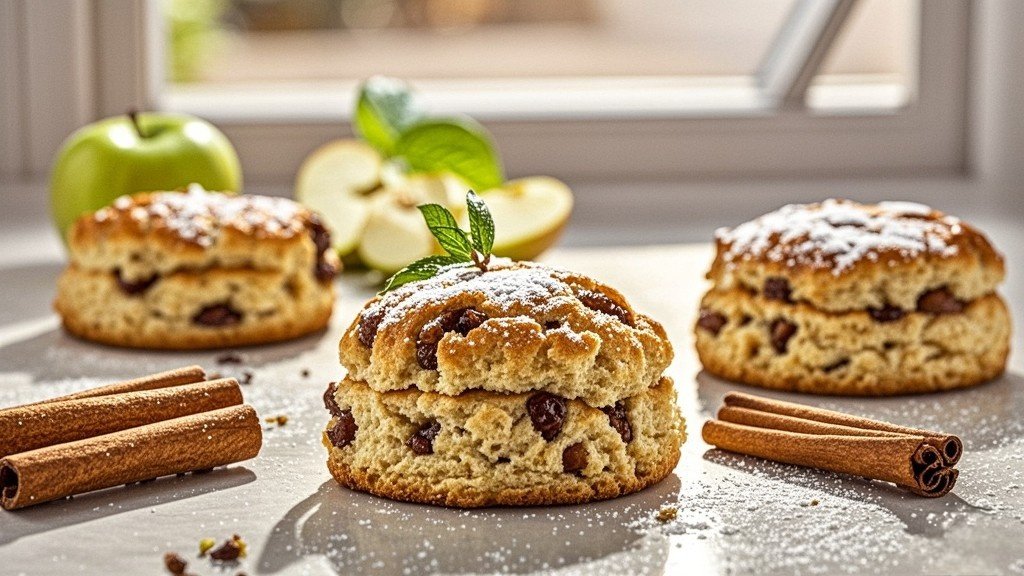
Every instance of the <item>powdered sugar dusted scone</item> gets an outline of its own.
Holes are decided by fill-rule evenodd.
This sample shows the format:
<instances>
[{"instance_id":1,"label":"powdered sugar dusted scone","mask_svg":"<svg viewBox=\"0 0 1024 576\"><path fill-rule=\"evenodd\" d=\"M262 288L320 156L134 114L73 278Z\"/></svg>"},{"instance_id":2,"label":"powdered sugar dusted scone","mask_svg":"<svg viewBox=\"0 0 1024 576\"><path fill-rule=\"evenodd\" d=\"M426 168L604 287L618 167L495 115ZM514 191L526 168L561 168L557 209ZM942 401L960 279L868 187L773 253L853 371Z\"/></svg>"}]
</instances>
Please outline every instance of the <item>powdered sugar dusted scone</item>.
<instances>
[{"instance_id":1,"label":"powdered sugar dusted scone","mask_svg":"<svg viewBox=\"0 0 1024 576\"><path fill-rule=\"evenodd\" d=\"M578 400L568 400L545 393L501 394L480 391L451 396L412 390L378 393L359 381L346 380L329 388L324 401L332 416L323 436L329 452L328 467L340 484L394 499L463 507L576 503L615 497L639 490L664 478L676 465L684 434L671 381L664 379L657 385L602 410Z\"/></svg>"},{"instance_id":2,"label":"powdered sugar dusted scone","mask_svg":"<svg viewBox=\"0 0 1024 576\"><path fill-rule=\"evenodd\" d=\"M632 309L620 293L585 276L532 263L505 263L482 273L477 268L453 267L429 280L403 286L369 302L344 335L340 345L340 357L352 377L381 392L404 389L412 385L423 391L454 395L470 389L503 392L543 390L571 399L579 398L594 406L604 406L642 391L657 382L673 357L663 326Z\"/></svg>"},{"instance_id":3,"label":"powdered sugar dusted scone","mask_svg":"<svg viewBox=\"0 0 1024 576\"><path fill-rule=\"evenodd\" d=\"M683 426L671 381L661 375L672 360L672 349L660 324L633 310L622 294L585 276L532 263L492 260L485 272L471 265L448 266L429 279L407 284L370 301L341 338L340 355L349 377L326 393L324 401L332 417L324 433L330 471L342 485L397 499L462 507L575 503L614 497L641 489L666 477L678 462Z\"/></svg>"},{"instance_id":4,"label":"powdered sugar dusted scone","mask_svg":"<svg viewBox=\"0 0 1024 576\"><path fill-rule=\"evenodd\" d=\"M740 226L716 232L717 254L708 276L714 286L703 299L696 329L697 350L706 369L717 375L760 386L820 393L873 395L931 391L974 385L1001 374L1009 351L1010 321L1007 309L995 290L1004 277L1003 259L980 232L956 218L914 203L888 202L870 206L842 200L828 200L819 204L791 205Z\"/></svg>"},{"instance_id":5,"label":"powdered sugar dusted scone","mask_svg":"<svg viewBox=\"0 0 1024 576\"><path fill-rule=\"evenodd\" d=\"M329 234L315 214L287 199L256 196L236 196L207 192L193 185L187 192L154 192L119 198L113 205L79 220L71 230L69 241L70 263L59 279L55 306L67 331L87 339L120 346L175 349L224 347L270 342L299 336L324 328L330 316L334 298L333 279L341 265L330 247Z\"/></svg>"}]
</instances>

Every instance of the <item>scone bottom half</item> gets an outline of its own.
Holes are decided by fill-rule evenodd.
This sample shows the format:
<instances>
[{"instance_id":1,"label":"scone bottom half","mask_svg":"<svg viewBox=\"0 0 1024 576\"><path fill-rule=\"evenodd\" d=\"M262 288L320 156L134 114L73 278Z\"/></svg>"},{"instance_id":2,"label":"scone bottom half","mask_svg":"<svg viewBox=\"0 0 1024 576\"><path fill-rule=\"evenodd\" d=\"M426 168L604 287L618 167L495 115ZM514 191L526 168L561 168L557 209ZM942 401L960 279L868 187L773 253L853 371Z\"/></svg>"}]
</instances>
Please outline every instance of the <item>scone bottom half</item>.
<instances>
[{"instance_id":1,"label":"scone bottom half","mask_svg":"<svg viewBox=\"0 0 1024 576\"><path fill-rule=\"evenodd\" d=\"M351 379L329 385L323 399L331 417L322 437L328 452L328 469L342 486L393 499L453 507L514 506L584 503L633 493L664 479L677 465L685 432L671 380L664 378L658 385L603 410L543 392L507 395L475 390L455 396L410 390L381 393Z\"/></svg>"},{"instance_id":2,"label":"scone bottom half","mask_svg":"<svg viewBox=\"0 0 1024 576\"><path fill-rule=\"evenodd\" d=\"M328 388L323 401L332 418L323 433L330 471L341 485L395 499L458 507L578 503L615 497L642 489L666 477L677 463L685 431L671 380L662 376L673 356L665 331L658 323L634 311L620 293L585 276L532 263L499 261L484 271L466 267L448 269L427 280L409 284L371 300L346 331L340 344L340 357L348 372L347 379Z\"/></svg>"},{"instance_id":3,"label":"scone bottom half","mask_svg":"<svg viewBox=\"0 0 1024 576\"><path fill-rule=\"evenodd\" d=\"M159 349L203 349L265 343L293 338L323 329L329 320L334 300L334 279L341 265L331 248L330 233L316 214L284 198L221 194L192 187L187 191L143 193L117 199L112 205L77 221L70 232L70 263L61 276L54 305L67 331L82 338L118 346Z\"/></svg>"},{"instance_id":4,"label":"scone bottom half","mask_svg":"<svg viewBox=\"0 0 1024 576\"><path fill-rule=\"evenodd\" d=\"M706 371L725 378L762 387L814 393L849 395L885 395L939 391L979 384L1002 374L1009 351L1010 316L996 289L1005 274L1003 259L983 234L966 223L922 205L900 202L866 205L830 199L819 204L791 205L731 229L717 231L717 255L708 276L713 286L703 298L695 328L697 351Z\"/></svg>"}]
</instances>

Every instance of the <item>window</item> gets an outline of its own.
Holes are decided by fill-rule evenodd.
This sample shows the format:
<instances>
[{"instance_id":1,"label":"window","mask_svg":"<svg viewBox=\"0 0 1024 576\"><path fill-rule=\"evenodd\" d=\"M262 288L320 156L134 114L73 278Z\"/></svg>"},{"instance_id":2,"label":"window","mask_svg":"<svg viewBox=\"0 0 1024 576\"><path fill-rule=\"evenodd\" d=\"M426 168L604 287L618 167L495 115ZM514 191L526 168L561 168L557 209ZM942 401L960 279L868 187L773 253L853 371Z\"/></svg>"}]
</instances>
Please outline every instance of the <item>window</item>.
<instances>
[{"instance_id":1,"label":"window","mask_svg":"<svg viewBox=\"0 0 1024 576\"><path fill-rule=\"evenodd\" d=\"M26 69L32 72L14 104L57 111L48 117L30 114L28 163L34 172L44 170L51 151L72 126L134 106L192 112L217 122L237 145L249 182L288 186L302 158L321 143L350 134L348 118L354 82L374 72L411 78L436 113L468 112L494 131L511 176L542 172L573 180L696 179L710 176L927 175L962 173L965 165L967 52L970 3L966 1L872 0L589 0L567 3L538 0L152 0L126 5L119 0L98 0L73 10L22 0L14 3L18 23L6 38L17 37L23 25L54 41L27 47ZM45 79L68 78L58 89Z\"/></svg>"}]
</instances>

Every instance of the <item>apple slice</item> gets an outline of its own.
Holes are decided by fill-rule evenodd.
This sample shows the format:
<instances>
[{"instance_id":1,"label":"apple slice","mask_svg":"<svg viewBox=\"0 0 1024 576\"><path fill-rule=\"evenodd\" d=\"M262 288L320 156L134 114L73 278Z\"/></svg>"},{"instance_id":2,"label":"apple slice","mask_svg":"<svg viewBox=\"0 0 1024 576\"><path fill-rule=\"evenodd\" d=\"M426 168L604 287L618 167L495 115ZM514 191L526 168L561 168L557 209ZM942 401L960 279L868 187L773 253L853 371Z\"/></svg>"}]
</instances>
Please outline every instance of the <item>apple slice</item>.
<instances>
[{"instance_id":1,"label":"apple slice","mask_svg":"<svg viewBox=\"0 0 1024 576\"><path fill-rule=\"evenodd\" d=\"M495 223L496 236L492 252L496 255L519 260L532 260L554 244L561 234L570 216L573 205L573 193L562 181L549 177L538 176L524 178L507 182L503 187L490 190L481 195L488 207Z\"/></svg>"},{"instance_id":2,"label":"apple slice","mask_svg":"<svg viewBox=\"0 0 1024 576\"><path fill-rule=\"evenodd\" d=\"M421 203L395 189L386 189L374 200L356 252L361 261L369 267L391 275L416 260L436 253L438 246L416 206Z\"/></svg>"},{"instance_id":3,"label":"apple slice","mask_svg":"<svg viewBox=\"0 0 1024 576\"><path fill-rule=\"evenodd\" d=\"M339 140L328 143L316 150L303 162L297 176L295 194L297 200L322 216L331 233L333 246L342 257L346 256L355 250L370 214L370 192L380 186L383 160L379 153L370 146L356 140Z\"/></svg>"}]
</instances>

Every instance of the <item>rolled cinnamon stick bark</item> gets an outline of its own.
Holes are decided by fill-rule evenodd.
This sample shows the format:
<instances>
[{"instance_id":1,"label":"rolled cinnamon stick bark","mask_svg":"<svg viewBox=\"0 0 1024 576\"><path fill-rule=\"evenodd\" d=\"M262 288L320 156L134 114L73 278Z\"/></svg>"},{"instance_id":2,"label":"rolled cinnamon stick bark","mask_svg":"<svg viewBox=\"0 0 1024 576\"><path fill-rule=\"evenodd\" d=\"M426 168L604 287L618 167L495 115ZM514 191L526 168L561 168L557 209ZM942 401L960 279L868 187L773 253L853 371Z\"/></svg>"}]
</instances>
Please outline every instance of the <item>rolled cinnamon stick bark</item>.
<instances>
[{"instance_id":1,"label":"rolled cinnamon stick bark","mask_svg":"<svg viewBox=\"0 0 1024 576\"><path fill-rule=\"evenodd\" d=\"M12 455L0 461L0 504L8 511L72 495L168 475L212 468L252 458L258 454L262 441L262 428L256 412L251 406L242 405L187 416L95 437Z\"/></svg>"},{"instance_id":2,"label":"rolled cinnamon stick bark","mask_svg":"<svg viewBox=\"0 0 1024 576\"><path fill-rule=\"evenodd\" d=\"M860 429L890 432L926 438L928 442L939 450L946 466L954 466L963 454L963 444L957 436L940 432L912 428L800 404L787 402L736 392L729 392L723 400L725 406L739 407L826 423L851 427Z\"/></svg>"},{"instance_id":3,"label":"rolled cinnamon stick bark","mask_svg":"<svg viewBox=\"0 0 1024 576\"><path fill-rule=\"evenodd\" d=\"M235 379L221 379L212 381L179 385L173 387L59 401L54 401L0 410L0 458L13 454L110 433L156 422L240 404L243 396Z\"/></svg>"},{"instance_id":4,"label":"rolled cinnamon stick bark","mask_svg":"<svg viewBox=\"0 0 1024 576\"><path fill-rule=\"evenodd\" d=\"M781 462L870 478L895 483L923 496L934 497L945 495L953 488L958 474L956 470L946 465L938 449L919 437L906 435L883 437L813 434L757 427L716 420L705 422L702 432L704 441L725 450Z\"/></svg>"},{"instance_id":5,"label":"rolled cinnamon stick bark","mask_svg":"<svg viewBox=\"0 0 1024 576\"><path fill-rule=\"evenodd\" d=\"M768 428L778 430L811 434L826 435L884 437L912 437L923 439L923 436L914 436L879 430L867 429L822 422L734 406L723 406L717 414L717 418L722 421L762 428Z\"/></svg>"},{"instance_id":6,"label":"rolled cinnamon stick bark","mask_svg":"<svg viewBox=\"0 0 1024 576\"><path fill-rule=\"evenodd\" d=\"M133 392L171 387L205 381L205 371L199 366L193 365L153 374L81 391L67 395L38 402L33 404L39 404L62 401L103 396L128 392Z\"/></svg>"}]
</instances>

